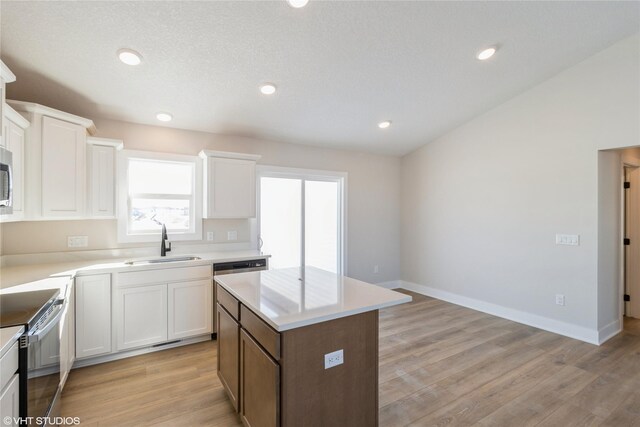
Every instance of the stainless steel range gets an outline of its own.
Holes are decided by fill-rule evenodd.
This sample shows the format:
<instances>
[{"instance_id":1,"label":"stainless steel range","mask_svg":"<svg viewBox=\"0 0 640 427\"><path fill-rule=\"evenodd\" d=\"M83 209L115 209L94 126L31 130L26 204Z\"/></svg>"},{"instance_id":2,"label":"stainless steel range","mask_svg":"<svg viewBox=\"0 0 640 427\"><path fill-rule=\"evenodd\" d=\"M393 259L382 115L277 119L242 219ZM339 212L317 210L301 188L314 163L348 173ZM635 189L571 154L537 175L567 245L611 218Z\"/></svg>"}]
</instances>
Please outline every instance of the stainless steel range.
<instances>
[{"instance_id":1,"label":"stainless steel range","mask_svg":"<svg viewBox=\"0 0 640 427\"><path fill-rule=\"evenodd\" d=\"M59 290L55 289L0 295L0 327L18 326L23 325L26 331L20 339L19 360L20 388L20 417L26 420L33 420L38 417L53 418L58 415L58 410L60 375L60 337L59 326L62 314L62 302L59 298Z\"/></svg>"}]
</instances>

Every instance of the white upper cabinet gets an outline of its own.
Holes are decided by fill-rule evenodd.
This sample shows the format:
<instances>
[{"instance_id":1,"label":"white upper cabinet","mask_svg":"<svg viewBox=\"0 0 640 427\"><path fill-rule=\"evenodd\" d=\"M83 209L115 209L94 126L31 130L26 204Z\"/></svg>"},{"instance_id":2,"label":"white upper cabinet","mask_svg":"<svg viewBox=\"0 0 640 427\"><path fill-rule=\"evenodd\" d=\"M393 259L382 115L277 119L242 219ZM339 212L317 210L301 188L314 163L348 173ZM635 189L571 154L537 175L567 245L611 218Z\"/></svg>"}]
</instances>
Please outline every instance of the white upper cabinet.
<instances>
[{"instance_id":1,"label":"white upper cabinet","mask_svg":"<svg viewBox=\"0 0 640 427\"><path fill-rule=\"evenodd\" d=\"M88 144L87 150L88 178L88 212L89 216L97 218L115 218L116 212L115 206L116 200L116 175L116 151L123 149L123 142L120 140L90 137L86 139Z\"/></svg>"},{"instance_id":2,"label":"white upper cabinet","mask_svg":"<svg viewBox=\"0 0 640 427\"><path fill-rule=\"evenodd\" d=\"M29 220L34 219L74 219L87 217L87 134L95 134L95 126L90 120L37 104L8 100L8 104L25 116L31 125L25 130L24 157L24 218Z\"/></svg>"},{"instance_id":3,"label":"white upper cabinet","mask_svg":"<svg viewBox=\"0 0 640 427\"><path fill-rule=\"evenodd\" d=\"M6 132L6 108L5 100L6 94L6 84L14 82L16 79L16 77L6 65L0 60L0 129L0 146L5 147L7 146L6 137L7 133Z\"/></svg>"},{"instance_id":4,"label":"white upper cabinet","mask_svg":"<svg viewBox=\"0 0 640 427\"><path fill-rule=\"evenodd\" d=\"M204 194L203 203L204 209L203 218L252 218L256 216L256 162L262 156L247 154L204 150L199 153L204 162Z\"/></svg>"},{"instance_id":5,"label":"white upper cabinet","mask_svg":"<svg viewBox=\"0 0 640 427\"><path fill-rule=\"evenodd\" d=\"M86 132L84 127L71 123L49 117L43 117L42 122L42 213L43 217L73 217L84 216L85 212L86 176Z\"/></svg>"}]
</instances>

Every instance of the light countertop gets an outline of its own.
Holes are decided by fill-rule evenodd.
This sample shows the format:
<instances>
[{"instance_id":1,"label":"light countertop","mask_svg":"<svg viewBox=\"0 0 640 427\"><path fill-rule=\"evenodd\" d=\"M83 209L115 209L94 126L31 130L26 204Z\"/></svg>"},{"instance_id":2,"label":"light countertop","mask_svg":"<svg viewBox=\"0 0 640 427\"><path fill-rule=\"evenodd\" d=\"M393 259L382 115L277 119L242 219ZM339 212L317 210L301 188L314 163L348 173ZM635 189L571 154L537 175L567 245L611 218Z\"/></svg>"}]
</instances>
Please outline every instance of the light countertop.
<instances>
[{"instance_id":1,"label":"light countertop","mask_svg":"<svg viewBox=\"0 0 640 427\"><path fill-rule=\"evenodd\" d=\"M62 276L60 277L51 277L21 284L6 288L0 289L0 295L22 292L38 291L48 289L59 289L61 296L65 294L66 288L71 280L71 276Z\"/></svg>"},{"instance_id":2,"label":"light countertop","mask_svg":"<svg viewBox=\"0 0 640 427\"><path fill-rule=\"evenodd\" d=\"M237 261L270 257L253 250L243 251L211 252L168 255L168 257L196 256L202 259L197 260L173 262L162 264L129 265L124 262L131 260L140 260L154 258L159 258L158 256L141 258L97 259L92 260L82 259L59 263L33 264L9 267L3 267L0 271L0 293L6 293L6 289L22 285L22 291L33 290L55 287L55 284L45 283L51 277L73 277L81 275L133 271L206 265L222 262Z\"/></svg>"},{"instance_id":3,"label":"light countertop","mask_svg":"<svg viewBox=\"0 0 640 427\"><path fill-rule=\"evenodd\" d=\"M412 301L410 296L374 285L313 267L281 269L216 276L216 281L248 308L254 312L277 331L283 331L400 304Z\"/></svg>"},{"instance_id":4,"label":"light countertop","mask_svg":"<svg viewBox=\"0 0 640 427\"><path fill-rule=\"evenodd\" d=\"M10 349L13 344L24 332L24 326L12 326L14 327L0 328L0 358Z\"/></svg>"}]
</instances>

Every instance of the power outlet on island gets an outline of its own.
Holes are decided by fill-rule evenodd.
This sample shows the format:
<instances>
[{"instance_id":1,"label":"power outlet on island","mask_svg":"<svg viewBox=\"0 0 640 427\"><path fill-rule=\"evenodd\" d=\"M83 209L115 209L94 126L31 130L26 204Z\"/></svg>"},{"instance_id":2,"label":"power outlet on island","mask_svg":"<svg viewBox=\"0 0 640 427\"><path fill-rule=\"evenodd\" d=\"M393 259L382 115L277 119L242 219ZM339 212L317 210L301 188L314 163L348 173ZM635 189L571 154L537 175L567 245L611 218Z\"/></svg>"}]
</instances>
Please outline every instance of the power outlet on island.
<instances>
[{"instance_id":1,"label":"power outlet on island","mask_svg":"<svg viewBox=\"0 0 640 427\"><path fill-rule=\"evenodd\" d=\"M343 349L341 349L331 353L325 354L324 358L325 360L325 369L327 369L340 365L344 363L344 358Z\"/></svg>"},{"instance_id":2,"label":"power outlet on island","mask_svg":"<svg viewBox=\"0 0 640 427\"><path fill-rule=\"evenodd\" d=\"M556 294L556 304L561 306L565 306L565 296L562 294Z\"/></svg>"}]
</instances>

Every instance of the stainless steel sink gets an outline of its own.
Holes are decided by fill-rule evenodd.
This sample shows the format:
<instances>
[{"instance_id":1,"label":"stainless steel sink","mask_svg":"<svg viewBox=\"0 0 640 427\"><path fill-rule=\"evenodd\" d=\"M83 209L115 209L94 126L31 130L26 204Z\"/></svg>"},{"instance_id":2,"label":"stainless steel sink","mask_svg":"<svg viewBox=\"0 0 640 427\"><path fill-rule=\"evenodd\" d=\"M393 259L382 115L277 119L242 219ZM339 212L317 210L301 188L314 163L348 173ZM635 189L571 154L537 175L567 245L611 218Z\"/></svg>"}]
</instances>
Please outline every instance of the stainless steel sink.
<instances>
[{"instance_id":1,"label":"stainless steel sink","mask_svg":"<svg viewBox=\"0 0 640 427\"><path fill-rule=\"evenodd\" d=\"M198 260L202 258L195 256L183 256L181 257L174 257L160 258L141 260L132 260L124 262L127 265L140 265L151 264L164 263L177 262Z\"/></svg>"}]
</instances>

